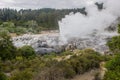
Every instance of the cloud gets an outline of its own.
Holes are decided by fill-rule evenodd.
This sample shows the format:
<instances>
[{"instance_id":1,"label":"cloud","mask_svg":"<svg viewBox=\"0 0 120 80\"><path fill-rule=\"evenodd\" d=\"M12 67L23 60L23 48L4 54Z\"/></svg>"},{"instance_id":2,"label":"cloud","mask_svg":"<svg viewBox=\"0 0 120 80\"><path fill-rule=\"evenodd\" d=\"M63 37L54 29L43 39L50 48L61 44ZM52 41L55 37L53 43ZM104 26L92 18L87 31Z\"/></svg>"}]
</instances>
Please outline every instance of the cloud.
<instances>
[{"instance_id":1,"label":"cloud","mask_svg":"<svg viewBox=\"0 0 120 80\"><path fill-rule=\"evenodd\" d=\"M59 8L57 9L66 8L76 8L83 7L83 4L84 6L86 2L90 3L94 0L86 0L88 1L84 0L0 0L0 8L4 8L2 7L7 8L5 7L9 8L7 7L19 9L24 8L26 9L27 8L35 9L40 8Z\"/></svg>"}]
</instances>

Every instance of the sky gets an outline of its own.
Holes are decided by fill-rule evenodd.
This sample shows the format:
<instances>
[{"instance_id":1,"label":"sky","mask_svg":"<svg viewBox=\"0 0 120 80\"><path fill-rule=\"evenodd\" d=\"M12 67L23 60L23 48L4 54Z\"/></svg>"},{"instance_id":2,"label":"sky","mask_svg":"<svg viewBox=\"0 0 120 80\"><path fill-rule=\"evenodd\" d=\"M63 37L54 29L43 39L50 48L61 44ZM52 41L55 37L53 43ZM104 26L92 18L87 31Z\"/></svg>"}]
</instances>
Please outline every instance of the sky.
<instances>
[{"instance_id":1,"label":"sky","mask_svg":"<svg viewBox=\"0 0 120 80\"><path fill-rule=\"evenodd\" d=\"M25 9L31 9L46 8L55 8L59 9L64 8L79 8L83 7L84 4L85 6L86 2L87 1L88 5L89 4L93 3L91 2L95 0L5 0L0 0L0 8L9 8L22 9L22 8Z\"/></svg>"}]
</instances>

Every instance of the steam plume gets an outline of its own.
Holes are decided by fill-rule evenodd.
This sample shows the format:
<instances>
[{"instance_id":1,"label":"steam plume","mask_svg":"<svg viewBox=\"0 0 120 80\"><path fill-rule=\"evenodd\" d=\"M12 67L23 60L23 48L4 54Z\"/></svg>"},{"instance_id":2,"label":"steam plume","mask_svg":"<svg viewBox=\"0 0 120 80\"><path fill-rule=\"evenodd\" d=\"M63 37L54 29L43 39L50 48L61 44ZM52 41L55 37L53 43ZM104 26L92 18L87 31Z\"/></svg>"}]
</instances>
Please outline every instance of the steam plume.
<instances>
[{"instance_id":1,"label":"steam plume","mask_svg":"<svg viewBox=\"0 0 120 80\"><path fill-rule=\"evenodd\" d=\"M63 37L67 39L69 38L74 37L80 37L87 36L92 33L96 30L98 34L104 33L105 32L105 28L106 28L112 24L112 23L116 21L116 20L120 15L120 4L119 6L120 0L80 0L84 2L84 6L82 7L86 7L87 16L84 15L80 13L79 12L74 14L72 13L71 13L64 18L60 21L59 20L60 32L61 36L65 36ZM97 6L96 4L97 2Z\"/></svg>"}]
</instances>

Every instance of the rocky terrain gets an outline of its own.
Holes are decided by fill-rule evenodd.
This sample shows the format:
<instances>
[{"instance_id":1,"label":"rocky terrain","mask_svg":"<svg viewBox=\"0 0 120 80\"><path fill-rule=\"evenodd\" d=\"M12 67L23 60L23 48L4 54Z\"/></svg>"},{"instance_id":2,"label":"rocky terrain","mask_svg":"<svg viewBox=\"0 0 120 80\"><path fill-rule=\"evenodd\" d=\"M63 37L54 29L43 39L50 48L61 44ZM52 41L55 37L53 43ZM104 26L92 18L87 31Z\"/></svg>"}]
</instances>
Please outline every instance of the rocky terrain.
<instances>
[{"instance_id":1,"label":"rocky terrain","mask_svg":"<svg viewBox=\"0 0 120 80\"><path fill-rule=\"evenodd\" d=\"M62 40L59 34L60 33L54 33L40 34L34 35L28 34L22 35L24 36L13 37L13 42L16 47L21 47L25 45L29 45L33 47L38 54L42 54L54 52L58 53L61 52L65 50L71 50L71 51L75 49L79 49L82 50L80 49L90 48L94 49L96 51L103 53L109 51L108 47L106 46L106 42L113 36L118 34L116 33L105 33L97 34L95 31L94 33L84 37L78 38L70 38L70 39L66 41Z\"/></svg>"}]
</instances>

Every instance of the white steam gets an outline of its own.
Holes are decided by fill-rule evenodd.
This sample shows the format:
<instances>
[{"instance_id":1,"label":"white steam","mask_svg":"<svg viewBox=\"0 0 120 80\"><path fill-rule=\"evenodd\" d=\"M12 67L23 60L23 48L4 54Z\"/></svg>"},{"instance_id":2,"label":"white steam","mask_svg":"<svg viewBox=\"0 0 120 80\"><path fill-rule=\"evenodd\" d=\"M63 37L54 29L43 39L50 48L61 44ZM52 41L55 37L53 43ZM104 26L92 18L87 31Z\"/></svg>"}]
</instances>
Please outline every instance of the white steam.
<instances>
[{"instance_id":1,"label":"white steam","mask_svg":"<svg viewBox=\"0 0 120 80\"><path fill-rule=\"evenodd\" d=\"M98 34L103 33L105 32L105 28L109 27L120 15L120 0L80 0L83 1L85 6L82 7L86 7L86 12L89 14L86 16L80 13L74 13L76 14L71 13L64 18L60 21L59 20L60 32L61 36L62 36L67 39L73 37L80 37L89 36L87 35L94 33L92 32L96 30ZM104 3L103 6L104 8L102 10L98 10L97 6L95 4L96 2L100 3Z\"/></svg>"},{"instance_id":2,"label":"white steam","mask_svg":"<svg viewBox=\"0 0 120 80\"><path fill-rule=\"evenodd\" d=\"M73 49L80 49L91 48L95 50L96 51L103 53L107 51L108 53L109 49L107 45L106 47L106 43L112 36L117 35L116 25L117 23L117 18L120 17L120 4L119 6L120 0L72 0L74 5L75 4L76 4L75 7L83 8L83 7L87 8L85 10L87 13L87 15L84 15L80 13L79 12L74 14L72 13L71 13L64 18L60 21L59 20L60 32L60 37L58 34L56 35L51 34L47 35L26 35L14 38L13 39L14 44L19 47L25 45L30 45L34 48L36 52L41 54L42 53L60 52L64 50L68 47L72 46ZM98 8L95 4L97 1L99 4L104 3L103 5L103 9L98 9Z\"/></svg>"}]
</instances>

